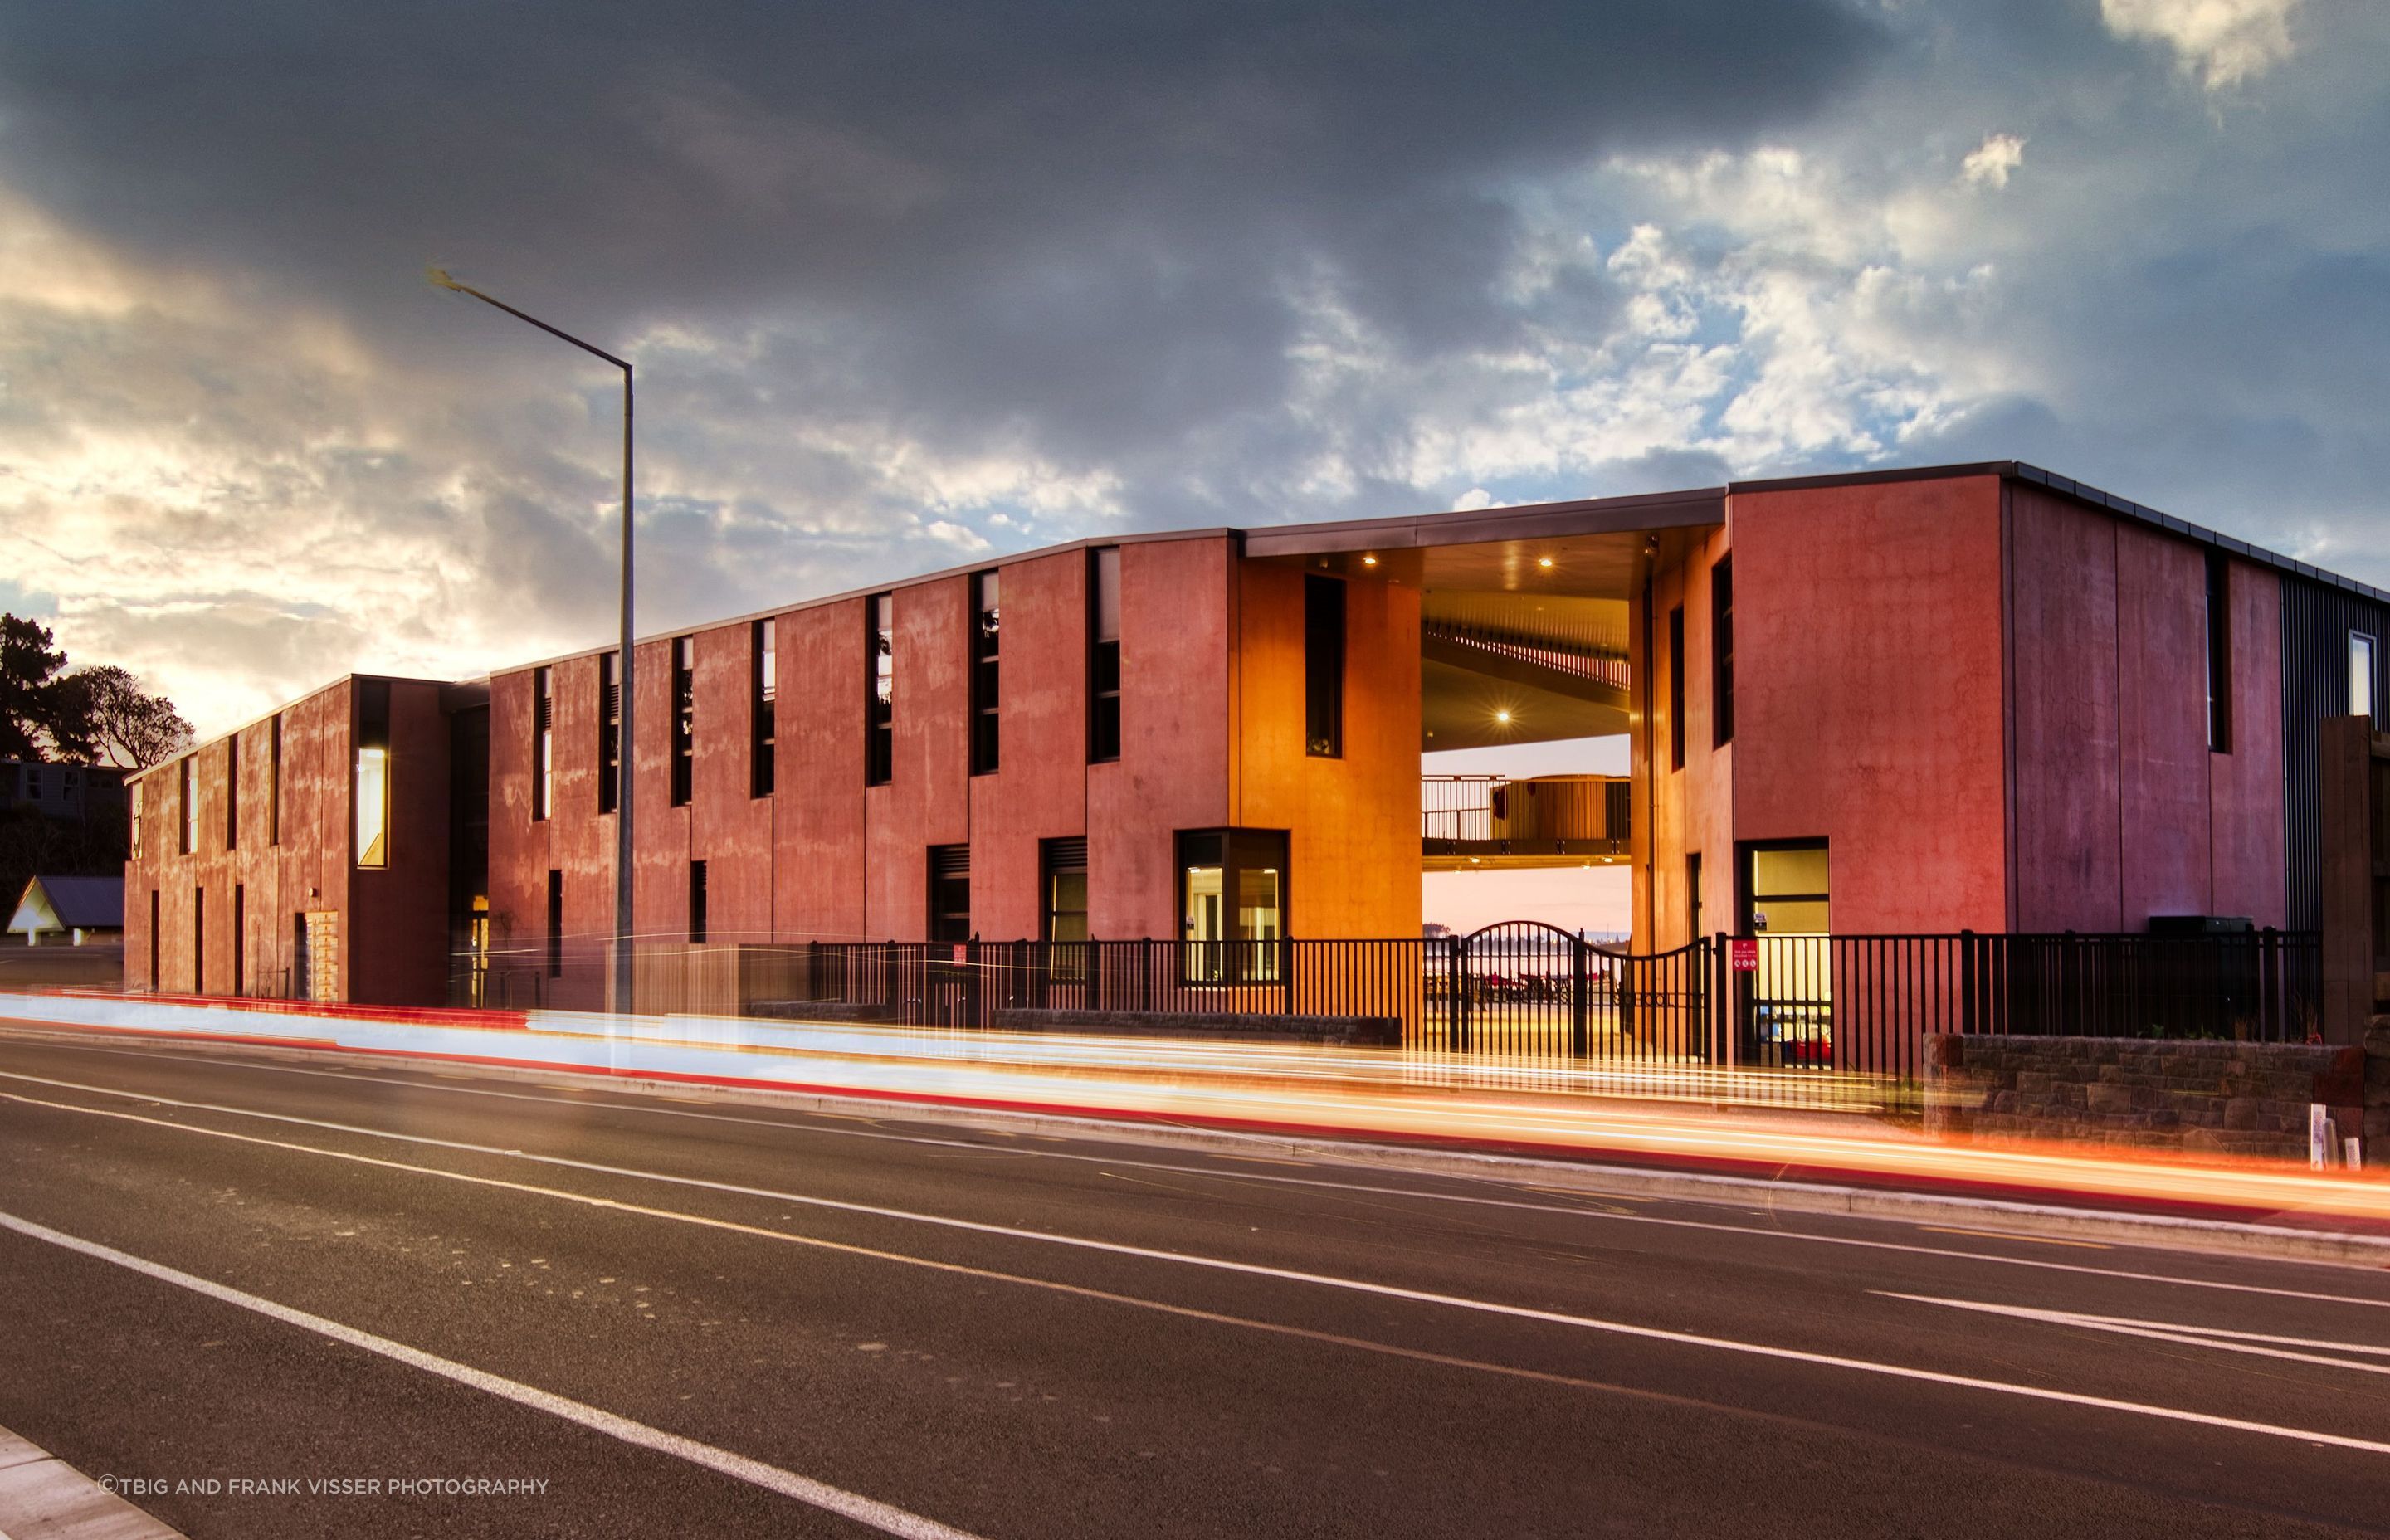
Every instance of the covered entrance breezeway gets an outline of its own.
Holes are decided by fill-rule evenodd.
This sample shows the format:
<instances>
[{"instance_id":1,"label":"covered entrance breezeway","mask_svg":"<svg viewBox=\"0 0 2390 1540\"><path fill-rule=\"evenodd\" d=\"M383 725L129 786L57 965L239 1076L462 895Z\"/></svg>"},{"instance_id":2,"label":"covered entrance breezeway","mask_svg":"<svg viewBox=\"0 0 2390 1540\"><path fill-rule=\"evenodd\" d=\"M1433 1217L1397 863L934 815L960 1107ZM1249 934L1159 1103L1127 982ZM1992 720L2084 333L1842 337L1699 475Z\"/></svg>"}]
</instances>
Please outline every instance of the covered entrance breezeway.
<instances>
[{"instance_id":1,"label":"covered entrance breezeway","mask_svg":"<svg viewBox=\"0 0 2390 1540\"><path fill-rule=\"evenodd\" d=\"M1652 788L1628 770L1667 746L1628 742L1653 730L1651 693L1654 660L1667 658L1671 641L1648 599L1652 574L1710 542L1725 520L1725 489L1248 532L1245 555L1319 572L1389 577L1419 589L1420 866L1432 892L1460 892L1469 900L1443 916L1428 904L1430 929L1474 931L1496 917L1539 919L1580 937L1628 935L1638 952L1650 952L1645 926L1625 924L1625 887L1595 874L1651 866ZM1607 921L1587 922L1599 906L1570 901L1578 890L1618 894ZM1501 876L1524 871L1549 875L1505 885ZM1588 874L1578 889L1570 887L1572 870Z\"/></svg>"}]
</instances>

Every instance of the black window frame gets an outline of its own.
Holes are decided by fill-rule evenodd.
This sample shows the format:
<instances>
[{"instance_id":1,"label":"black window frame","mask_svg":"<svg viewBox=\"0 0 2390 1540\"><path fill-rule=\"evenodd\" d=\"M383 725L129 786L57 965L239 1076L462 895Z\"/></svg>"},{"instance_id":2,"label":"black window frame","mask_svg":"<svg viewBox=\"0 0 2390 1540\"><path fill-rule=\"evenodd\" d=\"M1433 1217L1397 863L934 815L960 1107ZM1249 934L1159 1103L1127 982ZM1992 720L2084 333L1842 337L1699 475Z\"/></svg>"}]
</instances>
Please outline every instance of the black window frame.
<instances>
[{"instance_id":1,"label":"black window frame","mask_svg":"<svg viewBox=\"0 0 2390 1540\"><path fill-rule=\"evenodd\" d=\"M599 815L610 815L619 808L622 769L620 652L616 651L598 655L598 738L596 803Z\"/></svg>"},{"instance_id":2,"label":"black window frame","mask_svg":"<svg viewBox=\"0 0 2390 1540\"><path fill-rule=\"evenodd\" d=\"M269 749L269 845L279 846L282 842L282 781L284 749L284 723L282 714L277 712L271 719Z\"/></svg>"},{"instance_id":3,"label":"black window frame","mask_svg":"<svg viewBox=\"0 0 2390 1540\"><path fill-rule=\"evenodd\" d=\"M993 774L1001 768L1001 572L993 569L971 573L969 581L968 652L970 725L970 772L973 776Z\"/></svg>"},{"instance_id":4,"label":"black window frame","mask_svg":"<svg viewBox=\"0 0 2390 1540\"><path fill-rule=\"evenodd\" d=\"M1731 558L1729 554L1714 564L1711 571L1711 701L1714 748L1723 748L1732 740L1734 729L1733 608Z\"/></svg>"},{"instance_id":5,"label":"black window frame","mask_svg":"<svg viewBox=\"0 0 2390 1540\"><path fill-rule=\"evenodd\" d=\"M1319 573L1304 573L1304 739L1306 757L1340 759L1344 755L1345 676L1348 650L1349 608L1345 584L1338 578Z\"/></svg>"},{"instance_id":6,"label":"black window frame","mask_svg":"<svg viewBox=\"0 0 2390 1540\"><path fill-rule=\"evenodd\" d=\"M777 783L777 642L774 620L766 619L752 622L751 633L751 798L774 796Z\"/></svg>"},{"instance_id":7,"label":"black window frame","mask_svg":"<svg viewBox=\"0 0 2390 1540\"><path fill-rule=\"evenodd\" d=\"M178 805L176 811L178 829L178 853L188 854L195 853L197 819L197 786L195 771L196 752L184 754L178 764Z\"/></svg>"},{"instance_id":8,"label":"black window frame","mask_svg":"<svg viewBox=\"0 0 2390 1540\"><path fill-rule=\"evenodd\" d=\"M1828 886L1825 891L1772 892L1764 896L1767 901L1825 904L1829 909L1827 934L1831 931L1832 841L1828 836L1805 836L1793 838L1736 841L1736 903L1737 934L1745 937L1764 936L1767 932L1754 929L1756 912L1763 896L1755 894L1757 856L1764 853L1804 853L1814 851L1827 856ZM1820 932L1788 932L1793 934L1813 934Z\"/></svg>"},{"instance_id":9,"label":"black window frame","mask_svg":"<svg viewBox=\"0 0 2390 1540\"><path fill-rule=\"evenodd\" d=\"M1122 647L1120 634L1120 546L1105 546L1089 550L1087 586L1087 682L1088 700L1087 759L1089 764L1116 763L1122 755Z\"/></svg>"},{"instance_id":10,"label":"black window frame","mask_svg":"<svg viewBox=\"0 0 2390 1540\"><path fill-rule=\"evenodd\" d=\"M1083 942L1092 938L1087 927L1089 895L1083 883L1079 896L1081 907L1067 910L1060 905L1055 879L1074 875L1084 879L1089 872L1086 838L1079 836L1040 840L1040 940L1047 942ZM1073 914L1079 918L1082 935L1058 935L1058 919Z\"/></svg>"},{"instance_id":11,"label":"black window frame","mask_svg":"<svg viewBox=\"0 0 2390 1540\"><path fill-rule=\"evenodd\" d=\"M867 597L865 606L865 665L863 678L865 718L865 783L867 787L892 784L893 776L893 699L895 688L895 665L893 594L885 592Z\"/></svg>"},{"instance_id":12,"label":"black window frame","mask_svg":"<svg viewBox=\"0 0 2390 1540\"><path fill-rule=\"evenodd\" d=\"M974 940L970 887L970 846L967 843L931 845L927 848L926 938L933 944L963 944ZM959 896L959 907L953 902Z\"/></svg>"},{"instance_id":13,"label":"black window frame","mask_svg":"<svg viewBox=\"0 0 2390 1540\"><path fill-rule=\"evenodd\" d=\"M554 706L552 669L541 666L533 671L533 773L532 822L548 821L553 810L554 775Z\"/></svg>"},{"instance_id":14,"label":"black window frame","mask_svg":"<svg viewBox=\"0 0 2390 1540\"><path fill-rule=\"evenodd\" d=\"M700 859L691 859L688 870L688 940L691 944L702 944L708 941L710 926L710 891L707 861Z\"/></svg>"},{"instance_id":15,"label":"black window frame","mask_svg":"<svg viewBox=\"0 0 2390 1540\"><path fill-rule=\"evenodd\" d=\"M2362 714L2378 725L2382 708L2380 685L2382 666L2379 638L2373 634L2351 627L2346 632L2345 651L2345 686L2348 690L2348 714ZM2357 678L2356 662L2357 644L2361 641L2365 648L2368 699L2366 712L2358 712L2356 708L2354 686Z\"/></svg>"},{"instance_id":16,"label":"black window frame","mask_svg":"<svg viewBox=\"0 0 2390 1540\"><path fill-rule=\"evenodd\" d=\"M379 750L383 756L378 826L380 835L380 859L372 860L373 849L359 839L356 806L352 809L353 862L360 870L383 870L391 867L395 839L394 822L396 762L392 750L393 717L392 688L388 679L359 679L355 694L355 750L352 757L351 776L352 797L359 807L364 806L363 766L366 753Z\"/></svg>"},{"instance_id":17,"label":"black window frame","mask_svg":"<svg viewBox=\"0 0 2390 1540\"><path fill-rule=\"evenodd\" d=\"M671 681L673 711L670 759L670 806L687 806L693 798L695 671L694 635L675 637L671 645Z\"/></svg>"},{"instance_id":18,"label":"black window frame","mask_svg":"<svg viewBox=\"0 0 2390 1540\"><path fill-rule=\"evenodd\" d=\"M1180 931L1180 982L1191 985L1280 984L1288 982L1291 952L1291 830L1223 827L1174 831L1176 909ZM1275 936L1247 936L1228 933L1240 927L1236 903L1245 870L1270 869L1273 856L1279 879L1277 900L1278 929ZM1189 875L1199 865L1221 868L1222 935L1213 942L1199 942L1194 935Z\"/></svg>"},{"instance_id":19,"label":"black window frame","mask_svg":"<svg viewBox=\"0 0 2390 1540\"><path fill-rule=\"evenodd\" d=\"M549 978L560 978L563 973L564 945L563 923L564 897L564 873L559 867L548 869L546 905L546 973Z\"/></svg>"},{"instance_id":20,"label":"black window frame","mask_svg":"<svg viewBox=\"0 0 2390 1540\"><path fill-rule=\"evenodd\" d=\"M239 767L238 737L237 733L225 738L225 850L233 853L239 848Z\"/></svg>"},{"instance_id":21,"label":"black window frame","mask_svg":"<svg viewBox=\"0 0 2390 1540\"><path fill-rule=\"evenodd\" d=\"M1681 604L1670 609L1667 624L1669 694L1669 738L1671 769L1680 771L1685 767L1687 742L1685 725L1687 696L1685 682L1686 655L1684 610Z\"/></svg>"}]
</instances>

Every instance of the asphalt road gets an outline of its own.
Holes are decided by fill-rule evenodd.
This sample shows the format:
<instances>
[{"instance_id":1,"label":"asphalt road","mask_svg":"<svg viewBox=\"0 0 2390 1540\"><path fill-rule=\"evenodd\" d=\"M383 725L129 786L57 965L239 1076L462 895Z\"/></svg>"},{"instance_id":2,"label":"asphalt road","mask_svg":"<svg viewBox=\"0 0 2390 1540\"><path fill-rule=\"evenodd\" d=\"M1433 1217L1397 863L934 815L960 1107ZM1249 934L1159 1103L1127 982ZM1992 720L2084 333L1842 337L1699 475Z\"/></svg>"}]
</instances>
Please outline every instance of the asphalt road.
<instances>
[{"instance_id":1,"label":"asphalt road","mask_svg":"<svg viewBox=\"0 0 2390 1540\"><path fill-rule=\"evenodd\" d=\"M2390 1274L1842 1220L994 1133L935 1122L841 1117L186 1046L69 1045L0 1033L0 1422L94 1475L156 1482L135 1500L191 1535L2263 1535L2390 1531ZM445 1484L544 1482L511 1495Z\"/></svg>"}]
</instances>

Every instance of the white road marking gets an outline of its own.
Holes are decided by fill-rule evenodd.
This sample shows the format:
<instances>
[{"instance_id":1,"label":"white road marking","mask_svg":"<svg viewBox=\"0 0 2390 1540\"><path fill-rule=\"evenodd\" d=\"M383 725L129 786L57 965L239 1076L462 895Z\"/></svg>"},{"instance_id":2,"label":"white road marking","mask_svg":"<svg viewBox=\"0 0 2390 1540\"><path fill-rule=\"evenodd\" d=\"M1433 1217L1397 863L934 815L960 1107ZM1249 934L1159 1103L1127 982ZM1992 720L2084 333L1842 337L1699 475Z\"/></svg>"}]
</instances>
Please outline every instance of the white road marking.
<instances>
[{"instance_id":1,"label":"white road marking","mask_svg":"<svg viewBox=\"0 0 2390 1540\"><path fill-rule=\"evenodd\" d=\"M430 1091L520 1100L559 1109L594 1106L649 1116L677 1117L841 1137L856 1137L1044 1160L1063 1160L1190 1174L1234 1182L1259 1182L1558 1214L1738 1236L1805 1242L2114 1278L2127 1281L2390 1309L2390 1300L2119 1269L1988 1252L1789 1230L1776 1225L1744 1226L1522 1200L1253 1172L1224 1171L1206 1166L1052 1150L993 1147L971 1140L841 1128L817 1128L784 1120L699 1112L625 1102L425 1084L416 1080L189 1056L59 1045L78 1051L183 1062L194 1059L221 1067L350 1080ZM414 1137L220 1104L179 1100L143 1093L0 1071L0 1078L171 1106L400 1138ZM2340 1264L2294 1260L2284 1265L2332 1266Z\"/></svg>"},{"instance_id":2,"label":"white road marking","mask_svg":"<svg viewBox=\"0 0 2390 1540\"><path fill-rule=\"evenodd\" d=\"M1625 1337L2144 1417L2389 1456L2390 1443L1906 1366L1681 1331L1293 1269L1031 1230L538 1156L520 1156L526 1160L878 1216L1241 1276L1254 1277ZM7 1100L520 1193L945 1271L957 1272L1086 1295L1098 1291L699 1215L582 1194L105 1110L2 1094ZM1186 1314L1183 1309L1125 1296L1097 1296ZM438 1139L416 1138L418 1143L505 1153Z\"/></svg>"},{"instance_id":3,"label":"white road marking","mask_svg":"<svg viewBox=\"0 0 2390 1540\"><path fill-rule=\"evenodd\" d=\"M2290 1347L2307 1347L2351 1354L2390 1356L2390 1347L2240 1332L2195 1326L1874 1290L1881 1297L2114 1333L2121 1335L2389 1376L2390 1363L2356 1362L2321 1354L2289 1351Z\"/></svg>"},{"instance_id":4,"label":"white road marking","mask_svg":"<svg viewBox=\"0 0 2390 1540\"><path fill-rule=\"evenodd\" d=\"M582 1426L626 1444L663 1453L906 1540L977 1540L970 1534L876 1500L526 1384L2 1212L0 1227L122 1267L136 1274L225 1303Z\"/></svg>"}]
</instances>

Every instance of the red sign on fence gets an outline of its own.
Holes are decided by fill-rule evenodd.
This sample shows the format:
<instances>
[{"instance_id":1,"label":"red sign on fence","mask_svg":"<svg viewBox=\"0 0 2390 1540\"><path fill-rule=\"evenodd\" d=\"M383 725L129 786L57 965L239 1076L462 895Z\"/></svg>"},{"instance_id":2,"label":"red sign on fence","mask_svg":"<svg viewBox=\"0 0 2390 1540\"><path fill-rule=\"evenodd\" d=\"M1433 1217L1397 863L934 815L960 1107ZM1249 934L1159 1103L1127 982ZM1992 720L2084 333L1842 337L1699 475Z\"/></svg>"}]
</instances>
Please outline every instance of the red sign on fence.
<instances>
[{"instance_id":1,"label":"red sign on fence","mask_svg":"<svg viewBox=\"0 0 2390 1540\"><path fill-rule=\"evenodd\" d=\"M1739 938L1729 940L1729 962L1731 970L1739 972L1753 972L1758 969L1758 945L1756 938Z\"/></svg>"}]
</instances>

